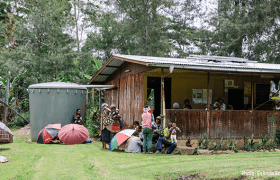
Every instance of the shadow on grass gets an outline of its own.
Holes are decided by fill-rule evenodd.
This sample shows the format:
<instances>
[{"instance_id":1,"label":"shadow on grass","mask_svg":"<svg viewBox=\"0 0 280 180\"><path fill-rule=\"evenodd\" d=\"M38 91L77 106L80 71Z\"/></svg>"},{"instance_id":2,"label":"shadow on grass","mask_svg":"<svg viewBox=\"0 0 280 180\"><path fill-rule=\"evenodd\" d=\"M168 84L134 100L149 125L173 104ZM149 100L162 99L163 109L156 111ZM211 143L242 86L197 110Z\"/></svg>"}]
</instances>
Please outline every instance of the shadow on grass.
<instances>
[{"instance_id":1,"label":"shadow on grass","mask_svg":"<svg viewBox=\"0 0 280 180\"><path fill-rule=\"evenodd\" d=\"M0 152L3 151L10 150L12 148L0 148Z\"/></svg>"}]
</instances>

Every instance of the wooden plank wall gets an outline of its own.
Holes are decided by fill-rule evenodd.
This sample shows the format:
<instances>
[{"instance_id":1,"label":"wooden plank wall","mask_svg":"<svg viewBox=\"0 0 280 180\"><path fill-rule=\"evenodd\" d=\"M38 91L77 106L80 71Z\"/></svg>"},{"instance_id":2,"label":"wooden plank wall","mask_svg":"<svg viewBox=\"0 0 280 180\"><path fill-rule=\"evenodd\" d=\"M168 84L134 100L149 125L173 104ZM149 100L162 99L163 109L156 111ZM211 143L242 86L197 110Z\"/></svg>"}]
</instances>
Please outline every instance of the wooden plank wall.
<instances>
[{"instance_id":1,"label":"wooden plank wall","mask_svg":"<svg viewBox=\"0 0 280 180\"><path fill-rule=\"evenodd\" d=\"M114 104L118 107L120 111L120 115L121 115L126 127L130 127L132 126L134 121L138 121L141 122L141 115L143 110L144 102L144 78L143 73L138 73L140 74L135 74L118 79L113 80L106 83L108 85L116 85L117 89L113 90L107 90L105 94L105 98L106 96L105 102L109 104L109 105Z\"/></svg>"},{"instance_id":2,"label":"wooden plank wall","mask_svg":"<svg viewBox=\"0 0 280 180\"><path fill-rule=\"evenodd\" d=\"M197 139L200 134L209 132L210 137L215 138L226 138L231 136L235 138L242 139L246 136L247 137L251 137L254 133L254 138L261 138L261 136L266 134L271 135L271 134L275 135L277 127L280 126L280 112L274 111L256 111L252 112L248 111L209 111L209 123L207 120L207 111L199 110L166 110L166 118L167 122L169 121L176 122L177 126L183 131L178 134L178 139L186 139L189 137L192 139Z\"/></svg>"}]
</instances>

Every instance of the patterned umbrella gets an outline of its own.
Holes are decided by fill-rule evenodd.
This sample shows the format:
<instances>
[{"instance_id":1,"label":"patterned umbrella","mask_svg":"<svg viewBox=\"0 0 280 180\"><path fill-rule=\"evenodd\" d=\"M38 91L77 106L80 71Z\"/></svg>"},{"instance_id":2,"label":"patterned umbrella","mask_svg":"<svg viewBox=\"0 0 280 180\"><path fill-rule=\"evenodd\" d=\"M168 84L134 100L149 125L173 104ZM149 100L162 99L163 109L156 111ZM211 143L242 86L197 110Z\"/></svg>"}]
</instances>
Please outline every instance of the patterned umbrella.
<instances>
[{"instance_id":1,"label":"patterned umbrella","mask_svg":"<svg viewBox=\"0 0 280 180\"><path fill-rule=\"evenodd\" d=\"M57 135L61 128L61 124L49 124L40 131L37 138L37 143L46 144L50 143L51 140Z\"/></svg>"},{"instance_id":2,"label":"patterned umbrella","mask_svg":"<svg viewBox=\"0 0 280 180\"><path fill-rule=\"evenodd\" d=\"M0 122L0 144L5 143L11 143L13 138L13 135L11 131L5 124Z\"/></svg>"},{"instance_id":3,"label":"patterned umbrella","mask_svg":"<svg viewBox=\"0 0 280 180\"><path fill-rule=\"evenodd\" d=\"M133 129L127 129L123 130L116 134L112 139L109 146L109 150L113 151L115 149L119 146L129 138L131 137L131 135L136 131Z\"/></svg>"},{"instance_id":4,"label":"patterned umbrella","mask_svg":"<svg viewBox=\"0 0 280 180\"><path fill-rule=\"evenodd\" d=\"M76 124L68 124L61 128L61 129L58 134L59 139L64 143L67 144L79 144L83 143L87 139L89 134L87 129L82 125Z\"/></svg>"}]
</instances>

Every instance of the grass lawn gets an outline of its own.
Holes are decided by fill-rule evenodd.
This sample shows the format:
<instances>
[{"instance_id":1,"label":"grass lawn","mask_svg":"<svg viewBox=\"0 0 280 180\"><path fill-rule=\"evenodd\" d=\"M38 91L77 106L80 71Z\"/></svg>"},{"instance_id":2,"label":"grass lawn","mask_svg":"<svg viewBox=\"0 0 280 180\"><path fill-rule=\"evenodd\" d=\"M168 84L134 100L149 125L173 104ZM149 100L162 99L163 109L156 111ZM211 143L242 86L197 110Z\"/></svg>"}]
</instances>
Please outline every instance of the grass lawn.
<instances>
[{"instance_id":1,"label":"grass lawn","mask_svg":"<svg viewBox=\"0 0 280 180\"><path fill-rule=\"evenodd\" d=\"M255 173L254 179L280 179L280 175L276 176L257 176L257 171L265 172L274 171L280 171L280 153L276 152L264 153L266 152L233 154L225 155L206 155L202 156L192 155L194 156L181 155L131 154L119 152L113 152L101 150L101 142L94 142L90 144L72 145L45 145L27 142L29 135L16 135L12 144L8 144L0 145L0 155L7 157L11 162L0 164L0 179L80 179L170 179L175 178L182 174L188 174L199 173L204 176L203 179L212 178L222 178L239 177L243 171L249 172L251 171Z\"/></svg>"}]
</instances>

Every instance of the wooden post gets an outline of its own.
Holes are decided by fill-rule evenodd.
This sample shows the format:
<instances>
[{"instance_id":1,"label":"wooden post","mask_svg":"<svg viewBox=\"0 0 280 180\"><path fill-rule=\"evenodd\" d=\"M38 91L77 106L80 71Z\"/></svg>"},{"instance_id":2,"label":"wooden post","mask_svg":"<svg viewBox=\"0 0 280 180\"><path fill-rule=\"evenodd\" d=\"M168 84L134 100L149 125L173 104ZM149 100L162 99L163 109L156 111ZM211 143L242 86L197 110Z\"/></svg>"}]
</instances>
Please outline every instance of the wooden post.
<instances>
[{"instance_id":1,"label":"wooden post","mask_svg":"<svg viewBox=\"0 0 280 180\"><path fill-rule=\"evenodd\" d=\"M210 92L209 93L210 89L210 72L208 72L207 77L208 77L207 80L207 110L209 110L210 102L210 96L209 98Z\"/></svg>"},{"instance_id":2,"label":"wooden post","mask_svg":"<svg viewBox=\"0 0 280 180\"><path fill-rule=\"evenodd\" d=\"M253 81L253 75L251 75L251 99L252 97L251 104L251 108L252 112L254 108L253 109L254 105L253 107L254 101L254 92L253 94L254 90L254 89L253 85L254 87Z\"/></svg>"},{"instance_id":3,"label":"wooden post","mask_svg":"<svg viewBox=\"0 0 280 180\"><path fill-rule=\"evenodd\" d=\"M95 92L93 87L91 91L92 95L92 106L94 109L95 105L95 93L94 95Z\"/></svg>"},{"instance_id":4,"label":"wooden post","mask_svg":"<svg viewBox=\"0 0 280 180\"><path fill-rule=\"evenodd\" d=\"M102 131L103 127L103 122L102 124L103 120L103 117L104 119L103 114L101 108L101 89L99 89L99 109L101 121L100 122L100 128Z\"/></svg>"},{"instance_id":5,"label":"wooden post","mask_svg":"<svg viewBox=\"0 0 280 180\"><path fill-rule=\"evenodd\" d=\"M210 96L209 98L210 92L209 93L210 89L210 72L208 72L207 77L207 133L210 138Z\"/></svg>"},{"instance_id":6,"label":"wooden post","mask_svg":"<svg viewBox=\"0 0 280 180\"><path fill-rule=\"evenodd\" d=\"M6 101L5 99L6 103L7 104L8 104L9 92L9 78L7 78L7 82L6 93ZM8 107L5 107L4 118L4 124L8 123L7 122ZM9 74L10 76L10 71Z\"/></svg>"},{"instance_id":7,"label":"wooden post","mask_svg":"<svg viewBox=\"0 0 280 180\"><path fill-rule=\"evenodd\" d=\"M161 73L161 115L163 123L163 127L167 126L166 125L165 114L165 99L164 84L164 70L162 67L161 71L162 75Z\"/></svg>"}]
</instances>

